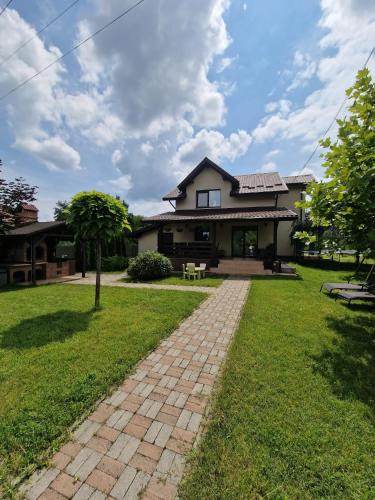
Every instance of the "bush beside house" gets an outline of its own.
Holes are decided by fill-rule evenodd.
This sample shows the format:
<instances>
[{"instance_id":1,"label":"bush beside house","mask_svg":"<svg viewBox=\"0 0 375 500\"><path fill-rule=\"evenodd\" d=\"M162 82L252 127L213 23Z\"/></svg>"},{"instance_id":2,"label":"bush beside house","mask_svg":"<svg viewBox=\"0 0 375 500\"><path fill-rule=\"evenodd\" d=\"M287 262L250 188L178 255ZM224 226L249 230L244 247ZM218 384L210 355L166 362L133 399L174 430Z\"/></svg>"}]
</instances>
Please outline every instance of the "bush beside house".
<instances>
[{"instance_id":1,"label":"bush beside house","mask_svg":"<svg viewBox=\"0 0 375 500\"><path fill-rule=\"evenodd\" d=\"M173 267L170 260L166 257L155 251L146 251L131 260L127 271L129 275L133 280L142 281L167 277L171 275Z\"/></svg>"}]
</instances>

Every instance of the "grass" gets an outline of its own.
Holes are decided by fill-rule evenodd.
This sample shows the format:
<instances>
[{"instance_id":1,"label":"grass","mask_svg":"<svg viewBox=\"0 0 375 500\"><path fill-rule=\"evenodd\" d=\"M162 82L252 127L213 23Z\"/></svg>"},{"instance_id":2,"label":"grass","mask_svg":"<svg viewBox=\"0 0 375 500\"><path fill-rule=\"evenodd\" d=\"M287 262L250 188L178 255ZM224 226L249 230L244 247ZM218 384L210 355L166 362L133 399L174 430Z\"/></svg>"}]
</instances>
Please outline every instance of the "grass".
<instances>
[{"instance_id":1,"label":"grass","mask_svg":"<svg viewBox=\"0 0 375 500\"><path fill-rule=\"evenodd\" d=\"M51 454L67 436L69 427L114 385L120 383L140 359L157 346L161 339L170 334L181 320L190 314L206 295L199 293L177 293L161 290L140 290L102 287L102 310L93 313L93 286L49 285L35 288L11 289L0 292L0 305L1 315L0 334L0 482L4 497L13 493L9 483L14 476L25 477L36 467L43 465Z\"/></svg>"},{"instance_id":2,"label":"grass","mask_svg":"<svg viewBox=\"0 0 375 500\"><path fill-rule=\"evenodd\" d=\"M349 273L327 271L297 266L303 280L293 280L253 278L251 292L230 351L213 408L212 419L199 449L192 458L191 471L181 490L181 499L284 499L291 498L364 499L375 498L375 414L375 329L373 305L357 304L350 308L318 291L322 281L342 281Z\"/></svg>"},{"instance_id":3,"label":"grass","mask_svg":"<svg viewBox=\"0 0 375 500\"><path fill-rule=\"evenodd\" d=\"M147 283L159 284L176 285L193 286L216 287L220 286L227 277L227 275L219 274L206 274L205 278L195 280L183 279L180 273L173 273L173 275L169 277L160 279L147 281ZM131 278L124 278L120 281L132 282Z\"/></svg>"}]
</instances>

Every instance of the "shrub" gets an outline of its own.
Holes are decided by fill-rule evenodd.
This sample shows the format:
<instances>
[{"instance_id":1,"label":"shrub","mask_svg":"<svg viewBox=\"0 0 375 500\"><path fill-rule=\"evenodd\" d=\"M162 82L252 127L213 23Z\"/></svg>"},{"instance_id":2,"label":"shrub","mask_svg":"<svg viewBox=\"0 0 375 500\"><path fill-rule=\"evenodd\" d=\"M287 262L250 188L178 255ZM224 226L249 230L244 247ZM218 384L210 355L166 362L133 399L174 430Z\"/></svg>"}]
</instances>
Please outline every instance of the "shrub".
<instances>
[{"instance_id":1,"label":"shrub","mask_svg":"<svg viewBox=\"0 0 375 500\"><path fill-rule=\"evenodd\" d=\"M135 280L140 281L156 279L166 277L170 275L172 271L172 265L170 260L166 257L157 252L151 251L146 251L131 260L127 271L130 277Z\"/></svg>"},{"instance_id":2,"label":"shrub","mask_svg":"<svg viewBox=\"0 0 375 500\"><path fill-rule=\"evenodd\" d=\"M123 271L128 267L129 259L126 257L118 255L108 257L102 259L102 271L106 272L119 271Z\"/></svg>"}]
</instances>

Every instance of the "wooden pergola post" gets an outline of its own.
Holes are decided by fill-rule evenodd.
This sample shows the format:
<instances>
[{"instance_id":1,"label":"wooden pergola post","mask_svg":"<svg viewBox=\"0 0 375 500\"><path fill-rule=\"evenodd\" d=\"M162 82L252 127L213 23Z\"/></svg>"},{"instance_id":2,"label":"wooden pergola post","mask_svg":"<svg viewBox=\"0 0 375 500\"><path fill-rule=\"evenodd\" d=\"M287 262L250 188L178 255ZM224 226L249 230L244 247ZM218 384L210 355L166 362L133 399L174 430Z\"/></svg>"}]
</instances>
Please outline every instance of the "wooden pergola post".
<instances>
[{"instance_id":1,"label":"wooden pergola post","mask_svg":"<svg viewBox=\"0 0 375 500\"><path fill-rule=\"evenodd\" d=\"M31 279L32 285L36 285L36 281L35 262L35 245L34 238L32 235L30 238L30 246L31 266Z\"/></svg>"},{"instance_id":2,"label":"wooden pergola post","mask_svg":"<svg viewBox=\"0 0 375 500\"><path fill-rule=\"evenodd\" d=\"M274 249L273 254L274 260L278 259L277 258L277 239L278 225L278 221L275 220L274 223L273 240Z\"/></svg>"}]
</instances>

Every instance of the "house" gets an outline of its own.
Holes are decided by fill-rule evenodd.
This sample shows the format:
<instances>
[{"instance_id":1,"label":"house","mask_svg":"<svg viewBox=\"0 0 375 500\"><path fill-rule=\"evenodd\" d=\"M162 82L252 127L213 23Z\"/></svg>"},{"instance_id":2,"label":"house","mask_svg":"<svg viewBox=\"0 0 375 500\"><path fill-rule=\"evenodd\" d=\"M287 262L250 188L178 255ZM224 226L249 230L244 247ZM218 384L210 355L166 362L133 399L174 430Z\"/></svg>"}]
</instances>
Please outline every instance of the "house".
<instances>
[{"instance_id":1,"label":"house","mask_svg":"<svg viewBox=\"0 0 375 500\"><path fill-rule=\"evenodd\" d=\"M305 175L282 177L277 172L252 174L233 176L209 159L205 157L180 183L177 187L162 198L172 204L173 210L143 219L147 226L137 233L139 253L148 250L156 250L170 257L175 268L180 270L182 262L193 261L206 262L210 267L224 271L230 267L227 261L231 259L265 262L269 267L276 258L286 258L294 255L294 246L289 235L294 223L305 220L304 210L295 208L295 202L303 198L307 184L313 180L313 176Z\"/></svg>"},{"instance_id":2,"label":"house","mask_svg":"<svg viewBox=\"0 0 375 500\"><path fill-rule=\"evenodd\" d=\"M75 273L75 252L73 240L73 235L62 221L38 222L38 210L33 204L22 204L16 218L16 227L0 237L0 278L1 284L9 284L57 278Z\"/></svg>"}]
</instances>

